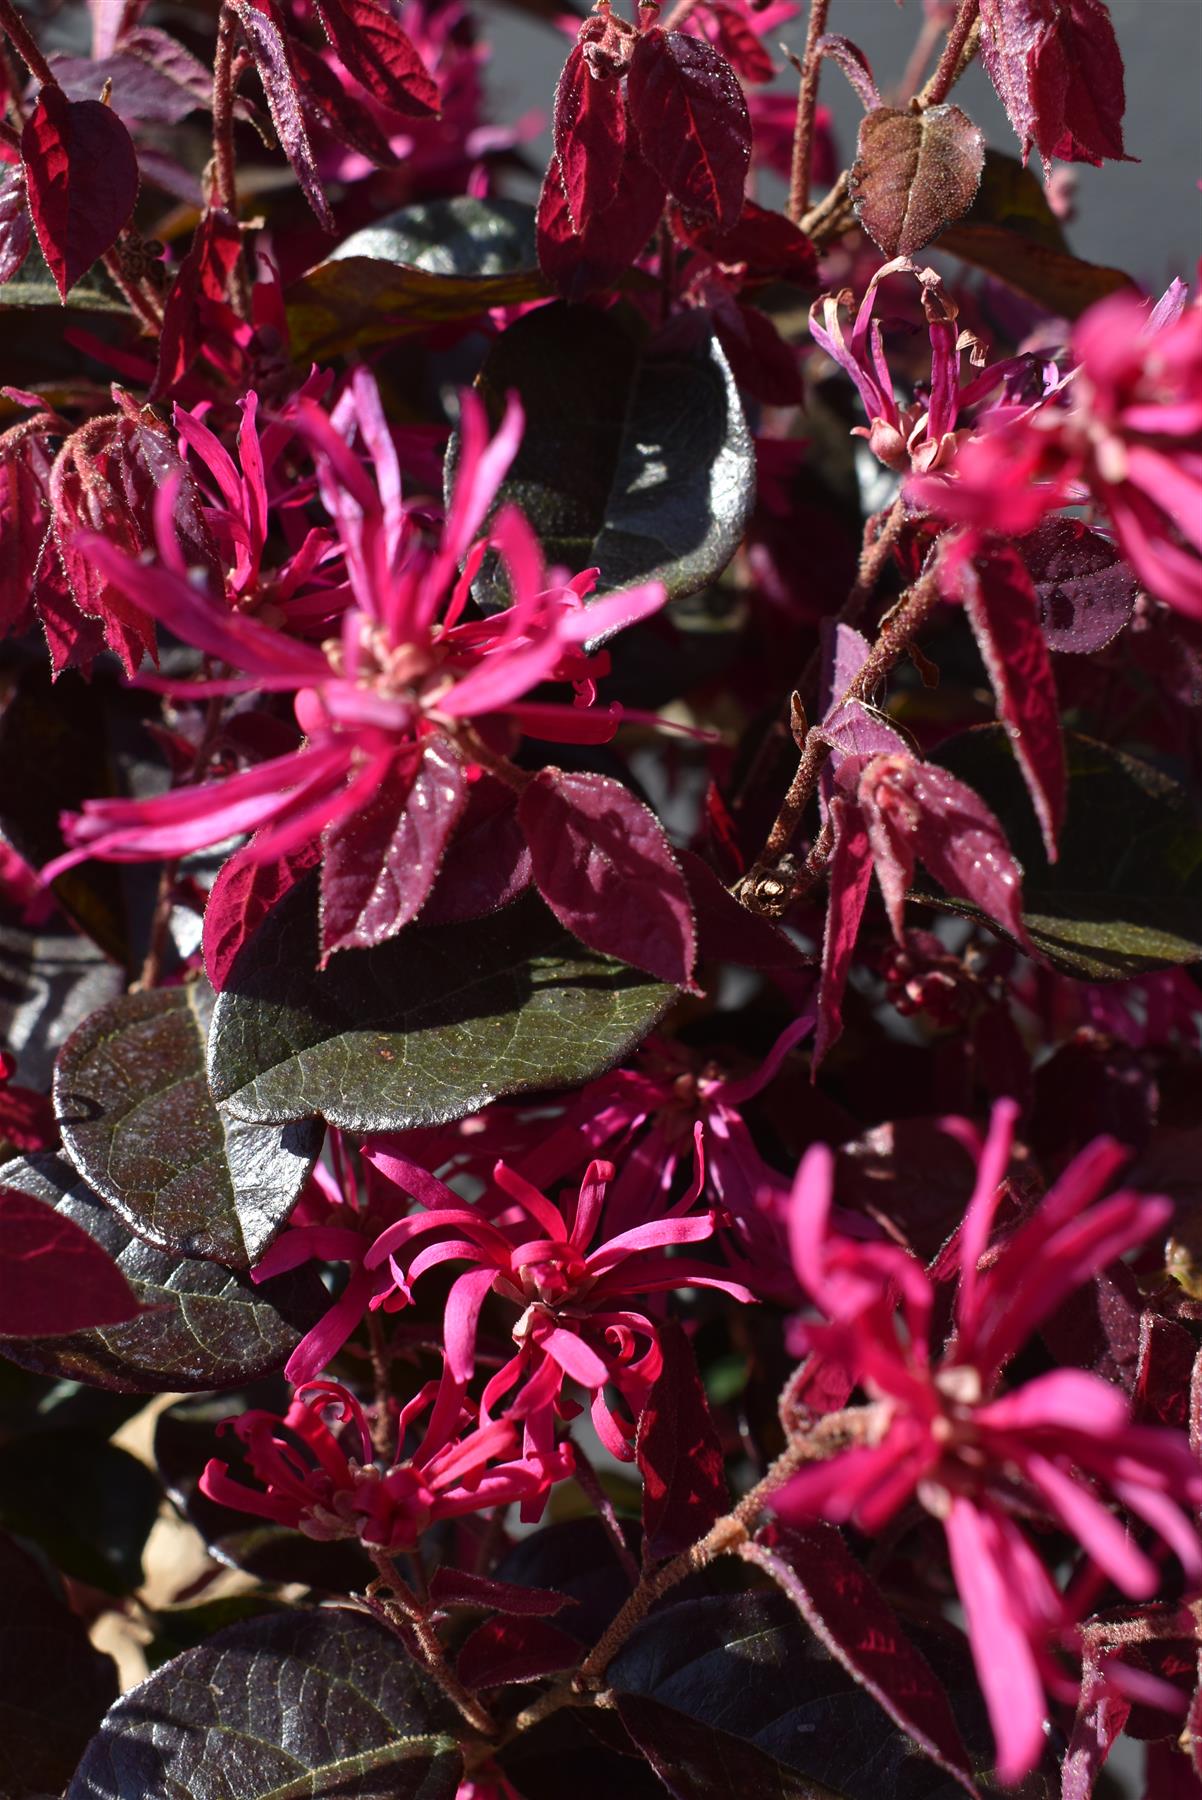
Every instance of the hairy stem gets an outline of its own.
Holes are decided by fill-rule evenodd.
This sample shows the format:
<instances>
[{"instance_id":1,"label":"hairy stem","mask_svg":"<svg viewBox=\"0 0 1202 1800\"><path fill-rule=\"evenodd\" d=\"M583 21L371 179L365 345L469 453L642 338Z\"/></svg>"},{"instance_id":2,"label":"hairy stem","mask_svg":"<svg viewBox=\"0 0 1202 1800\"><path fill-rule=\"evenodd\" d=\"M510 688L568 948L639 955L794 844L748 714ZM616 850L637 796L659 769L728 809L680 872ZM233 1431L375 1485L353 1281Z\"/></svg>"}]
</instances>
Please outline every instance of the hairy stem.
<instances>
[{"instance_id":1,"label":"hairy stem","mask_svg":"<svg viewBox=\"0 0 1202 1800\"><path fill-rule=\"evenodd\" d=\"M10 0L0 0L0 25L13 49L25 64L33 78L43 85L58 86L57 80L51 68L35 41L23 19Z\"/></svg>"},{"instance_id":2,"label":"hairy stem","mask_svg":"<svg viewBox=\"0 0 1202 1800\"><path fill-rule=\"evenodd\" d=\"M214 196L218 206L237 222L238 206L234 141L234 106L238 69L235 53L237 16L224 4L219 15L214 65L212 102L213 180ZM245 320L250 314L250 299L243 258L240 254L230 282L230 301L238 317Z\"/></svg>"},{"instance_id":3,"label":"hairy stem","mask_svg":"<svg viewBox=\"0 0 1202 1800\"><path fill-rule=\"evenodd\" d=\"M408 1627L427 1672L476 1733L486 1739L496 1738L497 1724L486 1708L459 1680L450 1666L443 1646L429 1615L429 1608L408 1586L398 1572L391 1556L385 1551L365 1546L369 1550L381 1584L388 1592L392 1605Z\"/></svg>"},{"instance_id":4,"label":"hairy stem","mask_svg":"<svg viewBox=\"0 0 1202 1800\"><path fill-rule=\"evenodd\" d=\"M817 49L818 42L825 32L830 0L811 0L794 132L787 215L796 224L800 222L808 207L821 59Z\"/></svg>"},{"instance_id":5,"label":"hairy stem","mask_svg":"<svg viewBox=\"0 0 1202 1800\"><path fill-rule=\"evenodd\" d=\"M152 302L140 283L126 273L119 251L113 248L103 256L103 265L107 273L129 304L131 309L151 334L158 336L162 329L162 314L156 303Z\"/></svg>"},{"instance_id":6,"label":"hairy stem","mask_svg":"<svg viewBox=\"0 0 1202 1800\"><path fill-rule=\"evenodd\" d=\"M771 910L782 910L795 893L794 888L783 894L775 877L776 866L788 850L807 806L816 791L821 770L831 753L831 745L814 725L807 732L796 772L755 866L739 885L739 898L754 909L765 910L765 881L771 882ZM905 594L882 623L877 640L857 677L838 701L836 707L869 699L885 676L895 667L930 616L940 592L933 564Z\"/></svg>"},{"instance_id":7,"label":"hairy stem","mask_svg":"<svg viewBox=\"0 0 1202 1800\"><path fill-rule=\"evenodd\" d=\"M949 33L939 62L930 79L912 102L917 110L923 110L942 103L975 55L979 41L979 0L960 0L960 6Z\"/></svg>"}]
</instances>

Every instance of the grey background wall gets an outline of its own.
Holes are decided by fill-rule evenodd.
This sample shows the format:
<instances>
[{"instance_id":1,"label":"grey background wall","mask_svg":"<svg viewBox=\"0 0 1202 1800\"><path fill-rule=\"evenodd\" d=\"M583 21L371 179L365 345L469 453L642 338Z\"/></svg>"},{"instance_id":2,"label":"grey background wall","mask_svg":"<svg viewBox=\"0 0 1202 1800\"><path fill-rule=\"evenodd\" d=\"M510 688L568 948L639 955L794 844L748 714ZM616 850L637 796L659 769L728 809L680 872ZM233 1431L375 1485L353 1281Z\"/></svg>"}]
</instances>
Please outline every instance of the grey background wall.
<instances>
[{"instance_id":1,"label":"grey background wall","mask_svg":"<svg viewBox=\"0 0 1202 1800\"><path fill-rule=\"evenodd\" d=\"M1078 255L1127 269L1151 290L1159 291L1174 274L1193 281L1202 247L1202 200L1197 187L1202 167L1202 0L1109 0L1127 71L1127 148L1138 163L1108 164L1100 170L1079 166L1078 215L1068 235ZM548 109L569 39L492 0L484 0L493 57L489 79L498 117L513 118L535 105ZM921 0L833 0L830 28L853 38L868 52L882 90L900 77L921 21ZM1013 150L1017 141L985 75L974 67L963 81L958 98L996 146ZM823 76L821 99L833 109L841 150L846 155L854 144L859 107L842 76L829 64ZM804 14L780 33L796 52L804 40ZM542 138L531 150L544 161L550 138Z\"/></svg>"}]
</instances>

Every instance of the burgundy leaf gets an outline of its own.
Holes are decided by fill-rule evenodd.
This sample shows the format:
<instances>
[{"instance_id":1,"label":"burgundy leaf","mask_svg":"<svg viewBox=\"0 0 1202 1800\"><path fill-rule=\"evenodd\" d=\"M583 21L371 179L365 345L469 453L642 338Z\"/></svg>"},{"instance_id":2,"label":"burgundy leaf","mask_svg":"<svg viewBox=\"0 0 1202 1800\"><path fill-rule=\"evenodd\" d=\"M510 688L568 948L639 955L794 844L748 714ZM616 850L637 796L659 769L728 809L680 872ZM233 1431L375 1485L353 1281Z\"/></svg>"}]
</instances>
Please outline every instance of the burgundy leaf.
<instances>
[{"instance_id":1,"label":"burgundy leaf","mask_svg":"<svg viewBox=\"0 0 1202 1800\"><path fill-rule=\"evenodd\" d=\"M581 45L576 43L570 51L556 89L553 117L553 140L566 200L576 231L584 230L595 215L604 211L616 198L624 157L626 134L626 107L619 78L594 73Z\"/></svg>"},{"instance_id":2,"label":"burgundy leaf","mask_svg":"<svg viewBox=\"0 0 1202 1800\"><path fill-rule=\"evenodd\" d=\"M429 1598L441 1609L456 1607L484 1608L514 1616L546 1617L576 1603L568 1596L553 1590L527 1587L491 1579L441 1564L432 1575L429 1586Z\"/></svg>"},{"instance_id":3,"label":"burgundy leaf","mask_svg":"<svg viewBox=\"0 0 1202 1800\"><path fill-rule=\"evenodd\" d=\"M971 900L1026 948L1029 944L1021 913L1021 873L998 820L978 794L939 766L896 756L881 756L869 763L859 778L858 801L866 817L875 867L896 939L904 941L904 899L918 857L949 894Z\"/></svg>"},{"instance_id":4,"label":"burgundy leaf","mask_svg":"<svg viewBox=\"0 0 1202 1800\"><path fill-rule=\"evenodd\" d=\"M769 919L742 906L700 856L686 849L678 852L678 860L687 882L694 911L700 959L719 961L767 971L801 972L810 962L786 934Z\"/></svg>"},{"instance_id":5,"label":"burgundy leaf","mask_svg":"<svg viewBox=\"0 0 1202 1800\"><path fill-rule=\"evenodd\" d=\"M1067 780L1057 696L1034 588L1018 550L1004 542L983 548L961 569L964 605L992 684L999 713L1028 786L1050 862L1057 860L1057 839L1063 823L1067 801Z\"/></svg>"},{"instance_id":6,"label":"burgundy leaf","mask_svg":"<svg viewBox=\"0 0 1202 1800\"><path fill-rule=\"evenodd\" d=\"M25 261L32 239L32 227L25 187L24 171L19 167L0 168L0 284L6 283L16 275Z\"/></svg>"},{"instance_id":7,"label":"burgundy leaf","mask_svg":"<svg viewBox=\"0 0 1202 1800\"><path fill-rule=\"evenodd\" d=\"M468 1688L481 1689L531 1681L574 1667L582 1657L581 1643L556 1626L540 1618L495 1617L478 1627L461 1646L457 1666L458 1677Z\"/></svg>"},{"instance_id":8,"label":"burgundy leaf","mask_svg":"<svg viewBox=\"0 0 1202 1800\"><path fill-rule=\"evenodd\" d=\"M552 155L540 198L537 219L537 244L540 267L550 284L565 298L574 302L615 284L645 248L660 219L666 195L663 183L642 159L628 132L617 196L606 210L586 220L582 231L576 232L556 157Z\"/></svg>"},{"instance_id":9,"label":"burgundy leaf","mask_svg":"<svg viewBox=\"0 0 1202 1800\"><path fill-rule=\"evenodd\" d=\"M417 51L384 0L314 0L318 15L334 50L350 74L375 100L397 112L418 117L437 115L442 105L439 90Z\"/></svg>"},{"instance_id":10,"label":"burgundy leaf","mask_svg":"<svg viewBox=\"0 0 1202 1800\"><path fill-rule=\"evenodd\" d=\"M230 285L241 250L241 231L236 221L226 212L216 208L205 211L165 303L154 397L167 393L186 373L199 350L205 330L229 330L235 319L228 302Z\"/></svg>"},{"instance_id":11,"label":"burgundy leaf","mask_svg":"<svg viewBox=\"0 0 1202 1800\"><path fill-rule=\"evenodd\" d=\"M935 1763L947 1771L970 1795L978 1796L968 1757L945 1690L925 1658L908 1639L886 1598L849 1551L834 1526L818 1524L799 1530L774 1530L770 1544L757 1543L746 1548L745 1555L768 1573L791 1600L814 1633L838 1661Z\"/></svg>"},{"instance_id":12,"label":"burgundy leaf","mask_svg":"<svg viewBox=\"0 0 1202 1800\"><path fill-rule=\"evenodd\" d=\"M306 871L315 866L320 856L320 845L315 841L283 858L267 861L255 859L253 842L227 860L215 880L206 905L203 928L203 959L209 980L215 991L222 991L239 950L268 914Z\"/></svg>"},{"instance_id":13,"label":"burgundy leaf","mask_svg":"<svg viewBox=\"0 0 1202 1800\"><path fill-rule=\"evenodd\" d=\"M872 862L866 821L859 807L843 796L835 796L830 803L829 815L834 833L818 1001L818 1016L812 1065L812 1076L842 1032L842 1000L872 875Z\"/></svg>"},{"instance_id":14,"label":"burgundy leaf","mask_svg":"<svg viewBox=\"0 0 1202 1800\"><path fill-rule=\"evenodd\" d=\"M790 281L802 286L813 286L817 276L816 250L803 232L783 215L747 199L736 225L722 233L675 206L670 214L673 233L679 242L702 251L707 258L727 266L743 265L745 282Z\"/></svg>"},{"instance_id":15,"label":"burgundy leaf","mask_svg":"<svg viewBox=\"0 0 1202 1800\"><path fill-rule=\"evenodd\" d=\"M816 48L818 53L835 61L862 103L867 114L882 108L882 102L868 58L858 45L844 36L826 33L818 41Z\"/></svg>"},{"instance_id":16,"label":"burgundy leaf","mask_svg":"<svg viewBox=\"0 0 1202 1800\"><path fill-rule=\"evenodd\" d=\"M682 987L690 986L696 946L692 909L679 864L656 816L617 781L590 773L571 773L552 768L540 771L526 787L519 802L519 817L530 847L535 884L560 922L586 945Z\"/></svg>"},{"instance_id":17,"label":"burgundy leaf","mask_svg":"<svg viewBox=\"0 0 1202 1800\"><path fill-rule=\"evenodd\" d=\"M720 48L742 81L753 85L769 83L774 79L776 72L775 66L762 41L744 17L728 5L714 4L707 9L716 26Z\"/></svg>"},{"instance_id":18,"label":"burgundy leaf","mask_svg":"<svg viewBox=\"0 0 1202 1800\"><path fill-rule=\"evenodd\" d=\"M856 160L850 174L850 191L859 223L888 258L915 253L968 211L976 195L984 165L984 135L957 106L944 103L918 114L881 106L869 112L860 123Z\"/></svg>"},{"instance_id":19,"label":"burgundy leaf","mask_svg":"<svg viewBox=\"0 0 1202 1800\"><path fill-rule=\"evenodd\" d=\"M468 785L467 800L454 835L447 847L432 891L421 913L422 925L456 923L485 916L509 904L531 884L531 857L517 815L516 797L511 789L485 770Z\"/></svg>"},{"instance_id":20,"label":"burgundy leaf","mask_svg":"<svg viewBox=\"0 0 1202 1800\"><path fill-rule=\"evenodd\" d=\"M432 889L446 845L467 800L463 766L453 746L437 736L426 740L417 764L404 755L393 758L365 805L327 828L323 836L321 891L321 965L337 950L374 947L395 936L418 915Z\"/></svg>"},{"instance_id":21,"label":"burgundy leaf","mask_svg":"<svg viewBox=\"0 0 1202 1800\"><path fill-rule=\"evenodd\" d=\"M639 1420L636 1455L643 1482L644 1560L649 1563L675 1555L698 1541L730 1506L721 1445L688 1336L677 1320L666 1320L658 1328L663 1365Z\"/></svg>"},{"instance_id":22,"label":"burgundy leaf","mask_svg":"<svg viewBox=\"0 0 1202 1800\"><path fill-rule=\"evenodd\" d=\"M1185 1326L1147 1309L1141 1319L1139 1360L1134 1399L1138 1416L1148 1423L1166 1425L1179 1430L1187 1430L1189 1422L1191 1381L1196 1348L1193 1338Z\"/></svg>"},{"instance_id":23,"label":"burgundy leaf","mask_svg":"<svg viewBox=\"0 0 1202 1800\"><path fill-rule=\"evenodd\" d=\"M305 124L296 78L291 65L286 39L275 23L247 0L228 0L238 19L255 63L277 135L308 202L322 226L331 233L336 227L321 183Z\"/></svg>"},{"instance_id":24,"label":"burgundy leaf","mask_svg":"<svg viewBox=\"0 0 1202 1800\"><path fill-rule=\"evenodd\" d=\"M51 66L68 99L81 101L94 98L108 80L112 84L109 104L125 120L133 124L140 122L174 124L211 100L212 79L198 61L176 44L178 59L136 55L125 46L108 58L96 61L75 57L56 57ZM163 34L155 33L169 45L174 42ZM147 39L150 33L138 34Z\"/></svg>"},{"instance_id":25,"label":"burgundy leaf","mask_svg":"<svg viewBox=\"0 0 1202 1800\"><path fill-rule=\"evenodd\" d=\"M981 0L982 60L1020 140L1024 159L1035 142L1045 162L1052 158L1100 165L1104 159L1125 159L1122 124L1125 102L1123 61L1104 0Z\"/></svg>"},{"instance_id":26,"label":"burgundy leaf","mask_svg":"<svg viewBox=\"0 0 1202 1800\"><path fill-rule=\"evenodd\" d=\"M52 1105L48 1097L25 1086L9 1081L4 1071L5 1055L0 1051L0 1143L26 1153L55 1149L59 1141L59 1132Z\"/></svg>"},{"instance_id":27,"label":"burgundy leaf","mask_svg":"<svg viewBox=\"0 0 1202 1800\"><path fill-rule=\"evenodd\" d=\"M781 335L771 318L757 308L724 298L711 312L714 329L740 387L753 397L769 405L801 405L804 395L797 351Z\"/></svg>"},{"instance_id":28,"label":"burgundy leaf","mask_svg":"<svg viewBox=\"0 0 1202 1800\"><path fill-rule=\"evenodd\" d=\"M24 629L31 616L32 589L48 530L45 511L48 468L44 447L34 438L12 446L0 460L0 631L7 633Z\"/></svg>"},{"instance_id":29,"label":"burgundy leaf","mask_svg":"<svg viewBox=\"0 0 1202 1800\"><path fill-rule=\"evenodd\" d=\"M311 124L328 132L340 142L364 156L377 167L393 167L399 159L368 105L355 103L337 74L318 52L302 41L292 40L290 52L298 77L298 86L303 106Z\"/></svg>"},{"instance_id":30,"label":"burgundy leaf","mask_svg":"<svg viewBox=\"0 0 1202 1800\"><path fill-rule=\"evenodd\" d=\"M1054 515L1015 545L1028 571L1039 604L1044 641L1056 652L1084 654L1096 651L1112 641L1130 620L1138 591L1136 576L1109 539L1075 519Z\"/></svg>"},{"instance_id":31,"label":"burgundy leaf","mask_svg":"<svg viewBox=\"0 0 1202 1800\"><path fill-rule=\"evenodd\" d=\"M0 1338L39 1338L123 1323L136 1317L142 1309L119 1267L86 1231L71 1220L18 1190L0 1186Z\"/></svg>"},{"instance_id":32,"label":"burgundy leaf","mask_svg":"<svg viewBox=\"0 0 1202 1800\"><path fill-rule=\"evenodd\" d=\"M628 80L628 100L643 156L679 204L726 230L739 218L751 148L751 125L739 81L725 58L703 40L678 32L665 33L656 26L641 36L634 50Z\"/></svg>"},{"instance_id":33,"label":"burgundy leaf","mask_svg":"<svg viewBox=\"0 0 1202 1800\"><path fill-rule=\"evenodd\" d=\"M21 147L31 213L42 251L62 298L87 270L111 248L132 215L138 192L138 171L135 147L118 115L96 100L70 101L58 87L42 87L36 106L22 130Z\"/></svg>"}]
</instances>

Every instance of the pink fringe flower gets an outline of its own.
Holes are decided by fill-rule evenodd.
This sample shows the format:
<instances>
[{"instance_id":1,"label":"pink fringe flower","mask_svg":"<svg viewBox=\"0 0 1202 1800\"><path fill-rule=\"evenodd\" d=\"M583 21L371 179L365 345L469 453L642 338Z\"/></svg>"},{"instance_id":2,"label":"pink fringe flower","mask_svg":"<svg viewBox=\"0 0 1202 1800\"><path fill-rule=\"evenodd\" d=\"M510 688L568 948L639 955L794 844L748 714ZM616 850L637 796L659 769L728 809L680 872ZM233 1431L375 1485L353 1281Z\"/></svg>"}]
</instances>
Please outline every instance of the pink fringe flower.
<instances>
[{"instance_id":1,"label":"pink fringe flower","mask_svg":"<svg viewBox=\"0 0 1202 1800\"><path fill-rule=\"evenodd\" d=\"M1046 1686L1072 1699L1050 1647L1073 1623L1073 1597L1060 1594L1015 1516L1042 1516L1080 1543L1095 1570L1129 1596L1147 1598L1159 1586L1162 1544L1177 1556L1191 1584L1202 1580L1202 1551L1192 1514L1202 1501L1202 1468L1182 1435L1165 1429L1132 1424L1127 1398L1099 1377L1073 1369L1055 1369L1007 1392L997 1391L1006 1365L1076 1288L1166 1223L1171 1202L1124 1191L1101 1197L1125 1154L1112 1140L1098 1139L1077 1157L1024 1223L987 1256L1017 1113L1013 1102L1000 1102L980 1157L978 1182L954 1247L959 1277L951 1339L941 1352L930 1340L937 1291L929 1273L898 1247L853 1242L829 1230L833 1163L829 1149L812 1146L799 1169L793 1197L793 1248L799 1279L831 1322L801 1328L807 1346L844 1364L873 1400L867 1441L799 1473L773 1502L785 1520L822 1517L876 1533L913 1498L942 1522L995 1737L1001 1778L1013 1782L1033 1767L1041 1752ZM1105 1501L1107 1496L1149 1529L1155 1541L1149 1553Z\"/></svg>"},{"instance_id":2,"label":"pink fringe flower","mask_svg":"<svg viewBox=\"0 0 1202 1800\"><path fill-rule=\"evenodd\" d=\"M278 1522L321 1541L353 1536L387 1551L412 1549L427 1527L440 1520L543 1496L554 1482L571 1473L571 1449L563 1447L545 1459L513 1458L519 1436L513 1424L500 1419L470 1431L460 1389L446 1370L440 1383L429 1382L400 1410L397 1422L398 1453L389 1467L379 1466L362 1406L347 1389L333 1382L315 1382L298 1390L285 1417L254 1409L225 1422L241 1443L261 1491L231 1477L227 1463L210 1459L200 1479L201 1491L220 1504ZM410 1453L404 1454L405 1436L428 1411L424 1433Z\"/></svg>"}]
</instances>

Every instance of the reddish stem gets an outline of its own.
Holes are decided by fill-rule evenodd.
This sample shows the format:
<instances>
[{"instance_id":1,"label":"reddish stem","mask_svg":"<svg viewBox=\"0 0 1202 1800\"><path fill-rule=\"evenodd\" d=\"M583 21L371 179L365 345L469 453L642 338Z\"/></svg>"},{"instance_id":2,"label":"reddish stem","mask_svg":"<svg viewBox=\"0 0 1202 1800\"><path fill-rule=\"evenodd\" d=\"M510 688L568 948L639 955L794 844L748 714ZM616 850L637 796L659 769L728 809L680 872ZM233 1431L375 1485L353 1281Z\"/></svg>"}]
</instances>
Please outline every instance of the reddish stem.
<instances>
[{"instance_id":1,"label":"reddish stem","mask_svg":"<svg viewBox=\"0 0 1202 1800\"><path fill-rule=\"evenodd\" d=\"M830 0L811 0L806 40L801 65L802 70L793 143L791 172L787 211L788 216L795 224L800 222L808 207L821 59L817 46L825 32Z\"/></svg>"},{"instance_id":2,"label":"reddish stem","mask_svg":"<svg viewBox=\"0 0 1202 1800\"><path fill-rule=\"evenodd\" d=\"M0 0L0 25L16 53L26 65L34 79L44 85L59 85L49 64L33 38L26 24L10 0Z\"/></svg>"},{"instance_id":3,"label":"reddish stem","mask_svg":"<svg viewBox=\"0 0 1202 1800\"><path fill-rule=\"evenodd\" d=\"M945 100L971 56L968 43L978 21L979 0L962 0L939 62L931 78L912 103L920 110L940 104Z\"/></svg>"},{"instance_id":4,"label":"reddish stem","mask_svg":"<svg viewBox=\"0 0 1202 1800\"><path fill-rule=\"evenodd\" d=\"M213 75L212 116L214 189L217 205L236 222L238 214L234 136L234 105L237 80L241 65L235 54L237 19L233 12L223 4L219 17ZM250 314L250 301L243 261L240 255L230 282L230 301L238 317L245 320Z\"/></svg>"}]
</instances>

